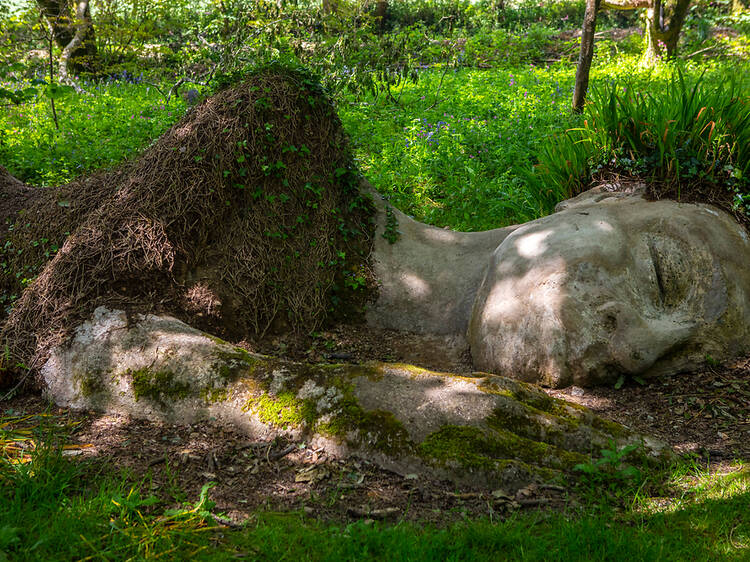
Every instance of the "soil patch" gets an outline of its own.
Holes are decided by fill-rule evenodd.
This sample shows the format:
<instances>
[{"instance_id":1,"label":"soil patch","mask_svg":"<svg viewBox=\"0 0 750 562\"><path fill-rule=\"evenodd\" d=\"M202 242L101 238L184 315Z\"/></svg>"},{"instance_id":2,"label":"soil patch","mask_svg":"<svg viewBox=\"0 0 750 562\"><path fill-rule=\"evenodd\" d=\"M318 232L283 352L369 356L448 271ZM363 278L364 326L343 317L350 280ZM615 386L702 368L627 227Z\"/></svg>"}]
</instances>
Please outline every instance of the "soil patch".
<instances>
[{"instance_id":1,"label":"soil patch","mask_svg":"<svg viewBox=\"0 0 750 562\"><path fill-rule=\"evenodd\" d=\"M547 390L548 394L588 407L600 415L621 423L636 431L654 436L669 444L679 453L692 453L716 463L750 459L750 359L742 359L725 365L710 367L696 373L684 373L660 378L643 385L633 382L620 389L604 388L583 389L575 387L558 390Z\"/></svg>"},{"instance_id":2,"label":"soil patch","mask_svg":"<svg viewBox=\"0 0 750 562\"><path fill-rule=\"evenodd\" d=\"M253 352L274 356L282 356L296 361L314 363L361 363L372 360L384 362L405 363L436 371L462 374L471 373L473 369L468 343L463 337L426 335L375 328L362 323L354 324L340 324L309 334L297 334L289 333L242 341L239 346Z\"/></svg>"}]
</instances>

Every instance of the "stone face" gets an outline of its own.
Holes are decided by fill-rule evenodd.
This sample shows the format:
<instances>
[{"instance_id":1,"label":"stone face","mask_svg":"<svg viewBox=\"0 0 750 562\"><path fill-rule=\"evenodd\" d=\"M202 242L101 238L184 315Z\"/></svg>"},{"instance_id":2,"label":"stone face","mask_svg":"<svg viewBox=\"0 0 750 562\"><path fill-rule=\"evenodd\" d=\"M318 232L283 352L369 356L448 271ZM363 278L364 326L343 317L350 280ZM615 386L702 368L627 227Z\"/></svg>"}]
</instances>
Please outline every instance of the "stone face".
<instances>
[{"instance_id":1,"label":"stone face","mask_svg":"<svg viewBox=\"0 0 750 562\"><path fill-rule=\"evenodd\" d=\"M92 319L77 328L74 338L64 347L55 349L41 371L49 394L59 405L121 413L136 417L184 424L211 417L244 430L255 439L268 439L281 434L323 446L333 455L361 455L402 474L416 473L450 479L461 484L502 486L510 491L529 483L553 480L614 442L620 447L630 443L644 443L643 453L650 455L664 454L660 445L594 415L590 410L552 398L534 386L494 375L455 376L398 364L314 365L290 362L248 353L167 316L139 315L129 318L121 311L98 308Z\"/></svg>"},{"instance_id":2,"label":"stone face","mask_svg":"<svg viewBox=\"0 0 750 562\"><path fill-rule=\"evenodd\" d=\"M709 356L718 360L750 353L750 242L746 231L732 217L709 206L662 201L649 202L636 195L592 193L565 203L559 213L525 224L507 236L491 256L487 271L475 298L469 329L469 341L475 368L553 387L612 383L622 375L650 377L697 368Z\"/></svg>"}]
</instances>

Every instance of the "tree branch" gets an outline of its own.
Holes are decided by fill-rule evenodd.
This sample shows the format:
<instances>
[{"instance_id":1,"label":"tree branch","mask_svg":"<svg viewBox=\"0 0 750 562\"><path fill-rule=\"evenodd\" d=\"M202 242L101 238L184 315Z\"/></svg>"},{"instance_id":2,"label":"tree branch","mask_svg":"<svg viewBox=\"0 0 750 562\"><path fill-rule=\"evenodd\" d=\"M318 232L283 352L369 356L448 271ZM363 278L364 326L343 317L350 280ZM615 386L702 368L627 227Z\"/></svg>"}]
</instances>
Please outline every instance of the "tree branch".
<instances>
[{"instance_id":1,"label":"tree branch","mask_svg":"<svg viewBox=\"0 0 750 562\"><path fill-rule=\"evenodd\" d=\"M647 8L651 6L651 0L603 0L601 6L604 9L627 10L632 10L642 8Z\"/></svg>"}]
</instances>

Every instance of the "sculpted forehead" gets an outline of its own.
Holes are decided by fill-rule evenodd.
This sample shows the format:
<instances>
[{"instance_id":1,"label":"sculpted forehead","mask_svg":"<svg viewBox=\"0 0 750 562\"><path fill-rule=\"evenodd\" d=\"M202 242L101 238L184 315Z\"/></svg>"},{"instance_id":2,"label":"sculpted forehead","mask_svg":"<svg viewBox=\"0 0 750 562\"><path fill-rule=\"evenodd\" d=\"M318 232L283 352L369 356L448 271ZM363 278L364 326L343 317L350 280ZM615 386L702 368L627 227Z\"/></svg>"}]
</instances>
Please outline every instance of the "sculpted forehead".
<instances>
[{"instance_id":1,"label":"sculpted forehead","mask_svg":"<svg viewBox=\"0 0 750 562\"><path fill-rule=\"evenodd\" d=\"M516 268L529 269L544 267L546 262L558 260L562 256L561 248L565 249L564 258L567 263L573 263L584 260L601 260L604 267L618 267L627 256L628 244L621 225L616 216L604 211L592 216L592 212L579 212L571 213L561 222L556 215L530 223L512 233L498 248L495 253L495 260L501 268L504 261Z\"/></svg>"}]
</instances>

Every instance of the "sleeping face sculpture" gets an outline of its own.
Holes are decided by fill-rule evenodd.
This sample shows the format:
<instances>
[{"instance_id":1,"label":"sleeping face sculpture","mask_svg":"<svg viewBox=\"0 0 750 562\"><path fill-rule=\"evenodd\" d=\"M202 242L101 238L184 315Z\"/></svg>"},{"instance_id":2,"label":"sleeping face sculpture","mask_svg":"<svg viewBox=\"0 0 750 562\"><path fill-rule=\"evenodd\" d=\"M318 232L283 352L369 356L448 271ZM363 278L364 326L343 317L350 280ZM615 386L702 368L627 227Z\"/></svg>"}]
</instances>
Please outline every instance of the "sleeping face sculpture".
<instances>
[{"instance_id":1,"label":"sleeping face sculpture","mask_svg":"<svg viewBox=\"0 0 750 562\"><path fill-rule=\"evenodd\" d=\"M648 202L637 196L589 198L553 215L523 225L507 236L492 254L487 271L475 296L468 333L475 368L554 387L611 383L623 374L646 377L693 368L710 356L718 359L750 352L750 241L744 228L727 215L708 206L676 203L670 201Z\"/></svg>"}]
</instances>

